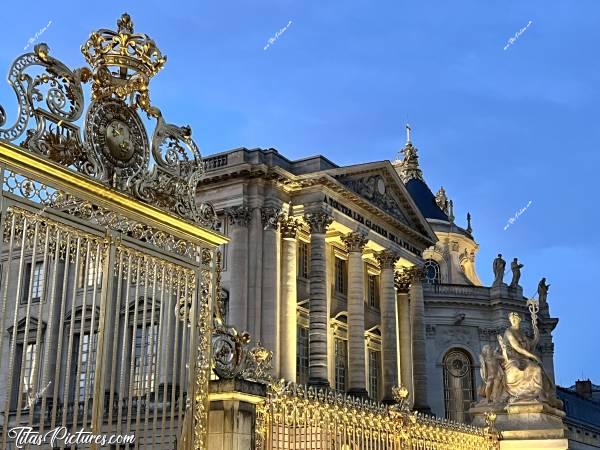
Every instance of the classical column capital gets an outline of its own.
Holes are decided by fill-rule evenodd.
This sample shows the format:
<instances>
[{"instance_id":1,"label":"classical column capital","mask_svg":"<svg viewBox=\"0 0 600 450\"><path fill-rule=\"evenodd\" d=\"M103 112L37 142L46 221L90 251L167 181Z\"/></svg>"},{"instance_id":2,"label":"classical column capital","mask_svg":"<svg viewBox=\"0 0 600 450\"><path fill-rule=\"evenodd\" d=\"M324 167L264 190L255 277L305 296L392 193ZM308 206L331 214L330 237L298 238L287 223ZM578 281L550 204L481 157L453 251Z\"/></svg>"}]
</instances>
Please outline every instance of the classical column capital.
<instances>
[{"instance_id":1,"label":"classical column capital","mask_svg":"<svg viewBox=\"0 0 600 450\"><path fill-rule=\"evenodd\" d=\"M282 217L280 221L280 230L284 239L296 239L297 235L298 228L300 227L300 221L292 216L288 216Z\"/></svg>"},{"instance_id":2,"label":"classical column capital","mask_svg":"<svg viewBox=\"0 0 600 450\"><path fill-rule=\"evenodd\" d=\"M419 266L412 266L403 268L396 272L394 278L395 285L399 292L407 293L412 284L417 282L421 282L423 275L423 267Z\"/></svg>"},{"instance_id":3,"label":"classical column capital","mask_svg":"<svg viewBox=\"0 0 600 450\"><path fill-rule=\"evenodd\" d=\"M351 232L341 238L346 247L348 252L362 252L364 248L368 241L368 240L364 234L357 232Z\"/></svg>"},{"instance_id":4,"label":"classical column capital","mask_svg":"<svg viewBox=\"0 0 600 450\"><path fill-rule=\"evenodd\" d=\"M262 223L264 227L264 230L277 230L282 217L281 209L272 207L261 207L261 215Z\"/></svg>"},{"instance_id":5,"label":"classical column capital","mask_svg":"<svg viewBox=\"0 0 600 450\"><path fill-rule=\"evenodd\" d=\"M375 255L380 265L381 269L394 269L395 265L399 258L398 254L392 251L388 250L383 251L379 252Z\"/></svg>"},{"instance_id":6,"label":"classical column capital","mask_svg":"<svg viewBox=\"0 0 600 450\"><path fill-rule=\"evenodd\" d=\"M247 227L250 221L251 217L250 211L248 207L244 206L238 206L225 209L225 215L229 220L231 224L239 226Z\"/></svg>"},{"instance_id":7,"label":"classical column capital","mask_svg":"<svg viewBox=\"0 0 600 450\"><path fill-rule=\"evenodd\" d=\"M325 234L328 227L333 221L331 215L326 212L320 211L321 212L309 213L305 213L304 217L305 221L309 224L311 233L321 234Z\"/></svg>"}]
</instances>

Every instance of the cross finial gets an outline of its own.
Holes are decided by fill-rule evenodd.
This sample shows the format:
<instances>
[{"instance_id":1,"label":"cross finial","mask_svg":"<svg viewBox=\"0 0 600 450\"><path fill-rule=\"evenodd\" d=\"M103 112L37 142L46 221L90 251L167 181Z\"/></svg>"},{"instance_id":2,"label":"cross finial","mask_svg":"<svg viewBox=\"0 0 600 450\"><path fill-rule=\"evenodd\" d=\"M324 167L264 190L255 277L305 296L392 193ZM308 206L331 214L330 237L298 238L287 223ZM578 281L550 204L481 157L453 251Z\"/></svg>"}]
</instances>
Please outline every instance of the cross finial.
<instances>
[{"instance_id":1,"label":"cross finial","mask_svg":"<svg viewBox=\"0 0 600 450\"><path fill-rule=\"evenodd\" d=\"M410 143L411 143L410 135L411 129L410 125L407 122L406 127L407 144Z\"/></svg>"}]
</instances>

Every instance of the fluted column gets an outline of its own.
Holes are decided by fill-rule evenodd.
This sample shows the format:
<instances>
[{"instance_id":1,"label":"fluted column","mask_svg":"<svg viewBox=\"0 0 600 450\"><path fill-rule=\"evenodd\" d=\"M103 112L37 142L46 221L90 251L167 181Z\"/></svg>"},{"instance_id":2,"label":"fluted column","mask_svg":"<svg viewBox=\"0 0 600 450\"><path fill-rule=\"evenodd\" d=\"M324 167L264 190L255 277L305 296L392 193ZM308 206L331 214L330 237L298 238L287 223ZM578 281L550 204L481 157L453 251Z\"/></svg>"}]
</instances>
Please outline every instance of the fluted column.
<instances>
[{"instance_id":1,"label":"fluted column","mask_svg":"<svg viewBox=\"0 0 600 450\"><path fill-rule=\"evenodd\" d=\"M280 329L279 324L280 311L279 294L279 264L278 257L280 209L269 207L263 207L261 210L263 232L262 267L262 279L261 288L262 292L261 309L256 313L260 314L260 334L263 345L268 349L272 350L274 354L273 363L273 369L277 375L280 368L279 363L280 359L279 334Z\"/></svg>"},{"instance_id":2,"label":"fluted column","mask_svg":"<svg viewBox=\"0 0 600 450\"><path fill-rule=\"evenodd\" d=\"M250 219L250 213L247 207L241 206L226 210L226 214L230 221L231 227L230 238L231 236L229 265L230 275L230 289L229 312L228 320L229 324L241 330L247 330L248 304L248 227Z\"/></svg>"},{"instance_id":3,"label":"fluted column","mask_svg":"<svg viewBox=\"0 0 600 450\"><path fill-rule=\"evenodd\" d=\"M305 219L310 226L311 236L311 257L309 315L309 385L321 387L329 387L327 367L328 333L327 292L326 249L325 236L327 228L332 222L331 216L324 212L305 214Z\"/></svg>"},{"instance_id":4,"label":"fluted column","mask_svg":"<svg viewBox=\"0 0 600 450\"><path fill-rule=\"evenodd\" d=\"M400 384L406 387L409 391L409 403L412 407L414 400L412 344L411 319L409 296L408 294L410 286L411 273L403 270L395 274L395 284L397 292L397 297L399 324L400 358Z\"/></svg>"},{"instance_id":5,"label":"fluted column","mask_svg":"<svg viewBox=\"0 0 600 450\"><path fill-rule=\"evenodd\" d=\"M368 396L366 387L365 350L364 283L364 264L362 258L362 252L367 241L364 235L357 232L353 232L341 238L346 245L348 252L348 350L349 355L348 392L356 396Z\"/></svg>"},{"instance_id":6,"label":"fluted column","mask_svg":"<svg viewBox=\"0 0 600 450\"><path fill-rule=\"evenodd\" d=\"M377 254L377 258L380 264L381 274L381 294L380 305L382 340L382 361L383 371L382 375L383 399L384 402L394 402L392 390L398 384L398 328L396 302L396 295L394 283L394 268L395 264L398 259L398 255L390 251L384 251Z\"/></svg>"},{"instance_id":7,"label":"fluted column","mask_svg":"<svg viewBox=\"0 0 600 450\"><path fill-rule=\"evenodd\" d=\"M296 239L297 235L298 221L290 217L281 221L282 253L281 284L280 347L281 352L280 359L281 371L279 376L289 381L296 381L297 371L296 363L297 337L297 243Z\"/></svg>"},{"instance_id":8,"label":"fluted column","mask_svg":"<svg viewBox=\"0 0 600 450\"><path fill-rule=\"evenodd\" d=\"M428 404L428 386L426 362L426 351L425 310L422 283L422 269L419 267L413 267L411 284L409 293L410 297L410 306L412 322L413 367L414 389L414 409L425 412L431 411Z\"/></svg>"}]
</instances>

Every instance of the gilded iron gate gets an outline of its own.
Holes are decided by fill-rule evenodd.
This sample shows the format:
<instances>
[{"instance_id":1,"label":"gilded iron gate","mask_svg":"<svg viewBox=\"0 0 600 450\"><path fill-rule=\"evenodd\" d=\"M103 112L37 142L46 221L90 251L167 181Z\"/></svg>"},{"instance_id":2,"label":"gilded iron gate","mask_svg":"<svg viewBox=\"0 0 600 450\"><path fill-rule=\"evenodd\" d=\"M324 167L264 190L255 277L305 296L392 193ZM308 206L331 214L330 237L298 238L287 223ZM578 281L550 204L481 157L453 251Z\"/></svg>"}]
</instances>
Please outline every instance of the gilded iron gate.
<instances>
[{"instance_id":1,"label":"gilded iron gate","mask_svg":"<svg viewBox=\"0 0 600 450\"><path fill-rule=\"evenodd\" d=\"M495 415L486 416L487 427L481 428L432 417L410 411L408 407L408 391L404 388L396 388L394 394L398 404L390 406L348 396L330 391L280 382L272 384L266 401L258 407L256 423L258 450L297 450L312 449L335 450L499 450L499 435L494 427Z\"/></svg>"},{"instance_id":2,"label":"gilded iron gate","mask_svg":"<svg viewBox=\"0 0 600 450\"><path fill-rule=\"evenodd\" d=\"M101 30L93 33L81 49L91 68L71 70L49 55L46 44L37 44L33 52L18 57L10 69L8 79L18 97L19 108L14 125L5 129L6 115L0 106L0 168L2 177L0 265L0 440L2 448L49 448L53 445L62 448L205 448L207 428L211 306L214 297L216 247L227 240L213 230L217 219L210 205L199 203L194 194L203 172L202 161L189 129L165 123L161 111L149 103L148 79L162 68L165 59L147 35L134 34L130 17L122 15L117 31ZM84 112L82 83L92 81L92 101L85 116L83 139L77 122ZM157 120L151 141L138 114L140 109ZM25 134L25 138L18 146L10 144Z\"/></svg>"}]
</instances>

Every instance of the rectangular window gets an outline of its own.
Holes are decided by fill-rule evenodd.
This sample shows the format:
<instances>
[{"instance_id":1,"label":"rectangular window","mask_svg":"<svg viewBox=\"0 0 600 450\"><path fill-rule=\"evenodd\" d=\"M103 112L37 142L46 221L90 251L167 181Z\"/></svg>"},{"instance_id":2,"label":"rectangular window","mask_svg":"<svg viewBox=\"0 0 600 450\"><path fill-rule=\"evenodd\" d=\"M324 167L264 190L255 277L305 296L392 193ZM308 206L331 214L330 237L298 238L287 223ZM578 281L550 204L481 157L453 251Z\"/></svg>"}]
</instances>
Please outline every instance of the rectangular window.
<instances>
[{"instance_id":1,"label":"rectangular window","mask_svg":"<svg viewBox=\"0 0 600 450\"><path fill-rule=\"evenodd\" d=\"M28 263L25 267L23 282L23 286L21 298L21 303L26 304L28 301L29 291L31 286L31 302L39 302L44 292L45 280L45 275L43 269L43 261L39 261L32 265L32 263ZM33 269L33 275L32 272L32 267Z\"/></svg>"},{"instance_id":2,"label":"rectangular window","mask_svg":"<svg viewBox=\"0 0 600 450\"><path fill-rule=\"evenodd\" d=\"M79 272L78 288L91 287L95 285L97 286L101 284L102 273L101 272L101 266L97 267L95 261L90 258L89 265L86 262L85 257L83 257L83 261L80 265ZM94 283L94 278L96 279Z\"/></svg>"},{"instance_id":3,"label":"rectangular window","mask_svg":"<svg viewBox=\"0 0 600 450\"><path fill-rule=\"evenodd\" d=\"M368 305L375 308L379 308L379 283L378 276L369 274L368 277Z\"/></svg>"},{"instance_id":4,"label":"rectangular window","mask_svg":"<svg viewBox=\"0 0 600 450\"><path fill-rule=\"evenodd\" d=\"M379 352L371 350L368 351L369 359L369 381L369 394L372 400L379 401L379 371L380 363Z\"/></svg>"},{"instance_id":5,"label":"rectangular window","mask_svg":"<svg viewBox=\"0 0 600 450\"><path fill-rule=\"evenodd\" d=\"M83 402L87 398L91 398L93 394L95 375L96 349L96 335L95 333L91 335L88 333L83 335L83 340L81 343L81 363L78 388L78 401ZM86 384L86 378L87 380L87 387Z\"/></svg>"},{"instance_id":6,"label":"rectangular window","mask_svg":"<svg viewBox=\"0 0 600 450\"><path fill-rule=\"evenodd\" d=\"M308 328L299 325L297 328L297 384L307 384L308 380L309 368L308 364L309 362L309 339Z\"/></svg>"},{"instance_id":7,"label":"rectangular window","mask_svg":"<svg viewBox=\"0 0 600 450\"><path fill-rule=\"evenodd\" d=\"M347 294L347 261L336 257L335 260L335 291L341 294Z\"/></svg>"},{"instance_id":8,"label":"rectangular window","mask_svg":"<svg viewBox=\"0 0 600 450\"><path fill-rule=\"evenodd\" d=\"M143 327L139 326L135 328L135 346L134 377L133 396L142 396L154 391L156 361L157 355L158 325L147 325Z\"/></svg>"},{"instance_id":9,"label":"rectangular window","mask_svg":"<svg viewBox=\"0 0 600 450\"><path fill-rule=\"evenodd\" d=\"M298 276L302 278L308 278L310 273L310 248L308 243L302 241L298 241L298 268L299 266Z\"/></svg>"},{"instance_id":10,"label":"rectangular window","mask_svg":"<svg viewBox=\"0 0 600 450\"><path fill-rule=\"evenodd\" d=\"M36 372L35 363L37 352L37 345L32 343L25 346L25 357L21 380L22 384L22 388L21 407L24 408L34 405L31 404L36 393L37 386L33 386L36 378L35 373Z\"/></svg>"},{"instance_id":11,"label":"rectangular window","mask_svg":"<svg viewBox=\"0 0 600 450\"><path fill-rule=\"evenodd\" d=\"M347 367L347 357L348 359L347 350L347 341L336 337L335 342L335 389L340 392L346 392Z\"/></svg>"}]
</instances>

